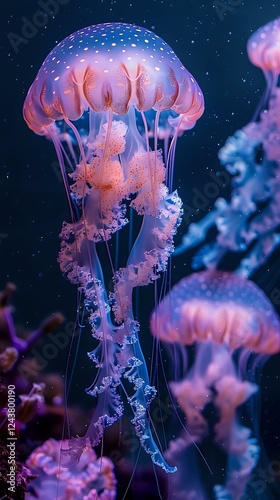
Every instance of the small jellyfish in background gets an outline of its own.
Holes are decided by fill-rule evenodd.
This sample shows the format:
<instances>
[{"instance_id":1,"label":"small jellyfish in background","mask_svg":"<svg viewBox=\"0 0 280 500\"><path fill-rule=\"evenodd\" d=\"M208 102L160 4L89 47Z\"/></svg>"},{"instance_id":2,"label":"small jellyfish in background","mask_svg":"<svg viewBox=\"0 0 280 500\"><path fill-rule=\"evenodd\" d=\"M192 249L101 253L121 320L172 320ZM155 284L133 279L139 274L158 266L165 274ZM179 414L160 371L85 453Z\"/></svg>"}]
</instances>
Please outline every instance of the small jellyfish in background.
<instances>
[{"instance_id":1,"label":"small jellyfish in background","mask_svg":"<svg viewBox=\"0 0 280 500\"><path fill-rule=\"evenodd\" d=\"M216 268L226 256L232 253L242 253L242 258L236 272L248 278L260 266L264 264L280 243L280 209L280 90L277 85L280 72L280 18L261 28L248 39L247 52L252 63L263 69L267 84L266 89L254 116L252 121L228 139L218 154L222 166L232 175L231 182L231 194L229 202L223 198L218 198L212 210L200 222L190 224L189 228L180 245L175 249L178 254L205 241L208 230L212 227L216 227L218 233L212 243L203 246L197 253L193 261L193 268L198 269L204 266L208 268Z\"/></svg>"},{"instance_id":2,"label":"small jellyfish in background","mask_svg":"<svg viewBox=\"0 0 280 500\"><path fill-rule=\"evenodd\" d=\"M69 465L78 461L88 436L94 446L102 439L105 428L117 420L123 413L121 390L124 378L132 385L124 390L133 412L133 423L142 445L154 462L168 472L176 471L167 465L152 436L148 416L148 409L156 391L150 384L145 360L140 345L138 335L140 325L134 318L132 297L134 288L154 282L166 269L169 256L173 249L173 236L180 220L181 202L176 192L171 191L174 160L177 137L192 127L203 112L204 104L202 92L192 75L186 70L173 51L161 38L144 28L122 23L106 23L82 29L69 36L56 46L47 57L29 91L24 104L24 117L29 127L37 134L44 135L53 141L59 162L73 222L64 222L61 234L60 267L65 276L78 287L88 314L93 336L100 344L88 355L99 370L87 393L99 398L93 418L85 437L70 440L65 455ZM119 250L118 232L130 221L129 250L126 258ZM107 294L108 283L104 279L104 268L110 268L114 290ZM133 225L133 211L141 223L139 233ZM159 146L161 141L164 147L163 154Z\"/></svg>"},{"instance_id":3,"label":"small jellyfish in background","mask_svg":"<svg viewBox=\"0 0 280 500\"><path fill-rule=\"evenodd\" d=\"M199 445L207 438L212 437L213 442L227 454L224 485L214 485L215 498L240 499L245 491L248 479L257 462L260 451L256 437L251 437L252 430L242 425L238 415L238 408L250 398L257 390L257 386L254 382L256 369L271 355L280 351L280 320L267 297L254 283L233 273L213 270L208 270L185 277L172 288L154 311L151 318L151 332L157 339L182 349L185 360L185 372L183 377L170 383L171 393L185 417L187 431L171 442L165 458L178 465L178 473L170 478L171 489L178 499L207 499L205 473L200 477L194 466L195 462L193 442ZM186 352L186 346L195 345L195 354L192 359L190 351ZM250 414L256 429L258 428L257 415ZM214 410L215 419L210 419L209 404ZM250 381L244 379L250 365ZM250 360L253 352L256 359ZM178 365L178 358L174 365Z\"/></svg>"},{"instance_id":4,"label":"small jellyfish in background","mask_svg":"<svg viewBox=\"0 0 280 500\"><path fill-rule=\"evenodd\" d=\"M267 85L262 99L256 112L253 121L258 118L258 114L266 108L269 100L274 93L277 85L280 72L280 18L272 21L258 29L255 33L252 34L247 43L247 50L248 56L253 65L257 66L263 70Z\"/></svg>"}]
</instances>

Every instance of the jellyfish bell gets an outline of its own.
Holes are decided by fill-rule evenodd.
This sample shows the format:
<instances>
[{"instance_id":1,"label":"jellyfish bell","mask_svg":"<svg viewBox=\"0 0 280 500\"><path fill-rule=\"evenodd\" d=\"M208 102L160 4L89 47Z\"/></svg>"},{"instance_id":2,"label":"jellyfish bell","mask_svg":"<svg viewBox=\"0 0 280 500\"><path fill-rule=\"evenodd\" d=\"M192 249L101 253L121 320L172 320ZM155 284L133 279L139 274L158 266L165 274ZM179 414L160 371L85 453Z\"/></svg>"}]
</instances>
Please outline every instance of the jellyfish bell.
<instances>
[{"instance_id":1,"label":"jellyfish bell","mask_svg":"<svg viewBox=\"0 0 280 500\"><path fill-rule=\"evenodd\" d=\"M151 319L151 333L162 341L171 343L175 342L185 345L190 345L197 341L201 342L211 340L219 344L226 343L231 351L242 347L256 352L271 355L280 351L280 322L277 314L268 298L254 283L241 276L228 272L213 270L208 270L203 272L193 274L183 279L177 284L171 290L153 313Z\"/></svg>"},{"instance_id":2,"label":"jellyfish bell","mask_svg":"<svg viewBox=\"0 0 280 500\"><path fill-rule=\"evenodd\" d=\"M159 37L146 29L122 23L106 23L79 30L59 43L46 58L27 94L23 110L25 121L31 130L52 140L55 147L70 208L72 222L64 222L60 236L62 241L58 260L63 274L77 286L87 312L93 337L98 341L97 347L88 354L99 370L87 393L98 398L92 421L85 436L69 440L69 450L64 450L65 465L76 465L89 437L94 446L100 442L106 428L120 418L124 410L121 389L125 378L131 386L124 392L133 413L133 423L141 444L153 461L167 472L174 472L176 468L168 466L154 440L150 427L148 409L157 391L150 384L145 360L140 346L138 334L140 327L133 314L133 289L154 282L167 267L169 255L173 252L173 237L181 218L181 202L176 191L171 192L172 177L177 137L192 127L204 111L203 95L196 81L179 60L173 50ZM126 263L119 267L119 261L125 262L124 255L120 258L118 232L131 222L132 234ZM113 289L108 296L103 269L108 264L112 275ZM139 233L132 226L132 212L140 216L141 223ZM157 146L161 140L164 144L164 152ZM116 250L114 259L111 249L113 244Z\"/></svg>"},{"instance_id":3,"label":"jellyfish bell","mask_svg":"<svg viewBox=\"0 0 280 500\"><path fill-rule=\"evenodd\" d=\"M247 43L247 52L250 60L254 65L260 67L264 72L270 71L278 75L280 74L280 17L274 20L261 27L254 33L250 37Z\"/></svg>"},{"instance_id":4,"label":"jellyfish bell","mask_svg":"<svg viewBox=\"0 0 280 500\"><path fill-rule=\"evenodd\" d=\"M251 121L256 121L260 119L261 113L268 108L271 97L273 97L275 92L280 72L280 17L263 26L250 36L247 43L247 51L250 61L256 66L262 69L266 80L266 89Z\"/></svg>"},{"instance_id":5,"label":"jellyfish bell","mask_svg":"<svg viewBox=\"0 0 280 500\"><path fill-rule=\"evenodd\" d=\"M46 134L48 128L54 121L62 120L66 117L70 120L78 120L86 109L102 113L110 109L117 114L126 114L131 106L142 113L153 108L157 111L170 110L182 116L184 123L194 122L202 115L204 107L203 96L195 80L182 64L173 51L161 38L146 29L122 23L107 23L88 27L78 31L66 38L55 47L46 58L36 78L29 91L24 104L24 117L29 127L38 134Z\"/></svg>"}]
</instances>

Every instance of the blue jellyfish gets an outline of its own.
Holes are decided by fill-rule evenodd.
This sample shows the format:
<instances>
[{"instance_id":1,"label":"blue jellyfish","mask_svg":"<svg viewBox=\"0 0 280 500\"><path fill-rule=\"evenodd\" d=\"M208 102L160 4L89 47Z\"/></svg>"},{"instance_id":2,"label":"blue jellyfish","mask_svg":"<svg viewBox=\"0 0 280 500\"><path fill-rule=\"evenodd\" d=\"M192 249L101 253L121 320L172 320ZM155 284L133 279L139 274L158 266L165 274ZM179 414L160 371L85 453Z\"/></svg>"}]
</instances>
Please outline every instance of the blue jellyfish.
<instances>
[{"instance_id":1,"label":"blue jellyfish","mask_svg":"<svg viewBox=\"0 0 280 500\"><path fill-rule=\"evenodd\" d=\"M71 222L64 222L61 233L61 248L58 260L63 274L77 286L88 312L92 334L99 344L88 355L98 368L96 378L87 390L88 394L97 397L97 404L92 421L85 436L69 439L69 449L65 450L65 466L75 464L81 455L89 437L94 446L100 442L105 429L123 415L122 387L125 379L131 389L124 391L133 413L132 421L141 444L154 462L168 472L174 472L176 468L166 463L153 438L149 423L148 408L157 391L150 384L145 360L139 342L139 324L133 315L133 292L135 288L153 283L166 269L169 256L173 250L173 236L180 220L181 202L176 191L171 191L172 175L177 137L185 130L192 128L204 109L203 95L196 81L182 64L173 51L161 38L144 28L122 23L108 23L86 27L68 36L53 49L43 63L26 97L23 111L25 120L31 130L52 140L55 147L71 212ZM132 225L132 212L137 213L140 223L139 233L132 227L132 246L126 261L118 251L118 233L130 221ZM114 290L107 294L108 283L104 279L104 267L109 265ZM158 145L165 142L164 155ZM116 252L111 251L112 245L116 246ZM119 268L119 259L124 262Z\"/></svg>"},{"instance_id":2,"label":"blue jellyfish","mask_svg":"<svg viewBox=\"0 0 280 500\"><path fill-rule=\"evenodd\" d=\"M180 253L205 241L209 234L208 230L212 227L216 227L218 234L210 243L201 247L194 259L193 264L194 269L198 269L204 266L210 269L218 266L225 257L231 253L242 253L242 258L236 272L246 277L250 277L259 266L263 265L278 246L280 242L279 230L280 226L280 121L279 117L280 103L280 90L277 86L278 77L280 73L280 18L261 28L249 38L247 46L248 55L252 63L262 68L267 82L266 89L254 116L252 121L228 139L218 154L221 164L231 176L231 195L229 200L222 198L217 199L213 208L200 222L191 224L180 245L176 248L176 252Z\"/></svg>"}]
</instances>

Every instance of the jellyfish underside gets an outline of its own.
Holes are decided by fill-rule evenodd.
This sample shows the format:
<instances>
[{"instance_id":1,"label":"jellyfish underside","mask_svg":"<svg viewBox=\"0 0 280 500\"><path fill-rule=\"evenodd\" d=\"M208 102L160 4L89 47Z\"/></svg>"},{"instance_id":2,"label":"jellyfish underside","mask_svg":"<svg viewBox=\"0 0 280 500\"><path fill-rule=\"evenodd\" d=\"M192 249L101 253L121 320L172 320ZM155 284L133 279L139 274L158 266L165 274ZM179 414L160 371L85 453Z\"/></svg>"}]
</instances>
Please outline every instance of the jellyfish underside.
<instances>
[{"instance_id":1,"label":"jellyfish underside","mask_svg":"<svg viewBox=\"0 0 280 500\"><path fill-rule=\"evenodd\" d=\"M131 394L125 393L133 413L132 421L142 446L151 456L152 460L167 472L173 472L177 469L167 464L153 438L149 423L148 408L156 392L150 381L138 334L140 326L133 315L133 289L154 282L166 269L169 255L173 250L173 236L180 220L181 202L176 192L171 190L176 140L185 130L192 128L203 111L203 96L195 80L182 65L170 47L158 37L145 29L121 23L108 23L83 29L66 38L49 54L28 93L24 107L24 116L28 125L34 132L52 139L56 150L70 207L72 222L64 222L60 236L62 240L59 261L62 272L71 282L77 285L88 314L93 337L98 340L98 346L88 355L98 368L95 380L87 390L88 394L99 397L92 421L85 436L70 439L68 450L63 450L63 465L68 466L76 464L89 437L93 445L99 444L105 428L120 418L123 412L123 404L119 388L123 387L123 378L131 384ZM128 222L132 223L132 211L142 220L139 232L134 239L126 264L118 268L118 247L114 259L111 250L112 243L118 244L117 234ZM114 289L108 295L101 262L109 261ZM159 140L163 141L164 153L158 147Z\"/></svg>"},{"instance_id":2,"label":"jellyfish underside","mask_svg":"<svg viewBox=\"0 0 280 500\"><path fill-rule=\"evenodd\" d=\"M250 475L257 462L260 450L256 440L251 437L251 430L241 425L237 415L238 408L248 400L257 390L257 385L242 380L238 377L228 346L211 341L196 342L195 361L191 369L182 381L170 383L170 388L175 401L186 418L186 431L182 431L179 437L170 442L169 447L165 455L169 462L178 465L178 475L171 480L173 492L185 494L185 498L194 498L198 491L202 490L203 481L200 486L197 480L185 481L185 470L192 462L192 468L199 470L197 462L197 456L193 456L191 463L189 460L190 449L194 443L200 445L213 434L212 441L226 456L225 480L223 485L215 484L214 489L215 498L224 498L226 494L230 498L241 498ZM211 415L216 415L216 422L208 422L207 413L207 408L211 408ZM208 496L203 490L199 498L207 500Z\"/></svg>"}]
</instances>

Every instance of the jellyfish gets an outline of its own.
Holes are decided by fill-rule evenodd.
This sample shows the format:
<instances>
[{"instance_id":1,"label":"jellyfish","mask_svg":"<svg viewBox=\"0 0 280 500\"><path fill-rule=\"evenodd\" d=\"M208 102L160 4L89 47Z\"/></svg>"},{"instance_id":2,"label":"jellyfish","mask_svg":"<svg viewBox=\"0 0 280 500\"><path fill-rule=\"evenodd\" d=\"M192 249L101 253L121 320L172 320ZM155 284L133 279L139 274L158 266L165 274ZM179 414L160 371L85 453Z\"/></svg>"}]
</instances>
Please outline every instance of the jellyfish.
<instances>
[{"instance_id":1,"label":"jellyfish","mask_svg":"<svg viewBox=\"0 0 280 500\"><path fill-rule=\"evenodd\" d=\"M204 109L203 95L196 81L179 60L171 48L158 36L144 28L122 23L104 23L82 29L67 37L52 50L43 63L26 97L23 110L25 121L31 130L52 140L55 147L70 208L71 222L63 222L61 234L61 248L58 260L63 274L77 286L87 312L92 334L99 344L88 355L97 367L97 376L87 390L88 395L97 396L97 403L92 421L85 436L70 439L65 455L66 466L77 463L88 438L94 446L99 443L106 428L120 418L124 410L122 394L126 396L132 410L132 421L142 446L151 457L153 462L169 473L176 470L166 463L151 433L148 410L157 390L150 384L148 372L139 341L140 325L133 315L133 291L138 287L153 283L167 268L169 256L173 250L173 238L181 216L181 202L176 191L172 191L172 177L177 137L192 128ZM130 227L127 257L119 251L119 233L130 222ZM107 293L108 284L104 277L105 266L110 269L114 289ZM140 220L133 225L133 218Z\"/></svg>"},{"instance_id":2,"label":"jellyfish","mask_svg":"<svg viewBox=\"0 0 280 500\"><path fill-rule=\"evenodd\" d=\"M179 498L207 498L203 483L195 480L194 458L190 459L193 443L200 445L210 434L215 444L227 454L227 460L225 481L223 485L216 484L214 488L215 498L229 498L240 499L245 490L250 474L257 462L260 450L256 437L251 437L252 430L243 426L238 418L238 408L257 392L258 388L255 382L254 371L269 356L280 351L280 319L265 294L251 281L241 276L225 271L208 270L199 273L195 273L179 281L163 299L153 313L151 319L151 332L156 338L165 343L180 346L195 346L195 353L193 361L189 351L183 379L176 380L170 383L171 394L185 416L188 434L184 433L171 442L166 455L170 462L176 461L178 468L178 477L171 478L171 486ZM207 410L210 404L216 418L208 423ZM248 365L252 374L249 381L244 379ZM192 470L187 481L188 466L191 462ZM256 356L254 362L249 358L253 352Z\"/></svg>"},{"instance_id":3,"label":"jellyfish","mask_svg":"<svg viewBox=\"0 0 280 500\"><path fill-rule=\"evenodd\" d=\"M60 450L63 443L51 438L35 449L27 459L26 464L29 470L34 473L34 479L29 486L25 499L30 500L38 497L42 500L46 500L53 497L59 500L69 499L70 500L79 499L106 500L114 500L116 497L116 481L113 464L108 457L97 458L96 454L91 446L89 442L87 442L79 463L69 471L60 467Z\"/></svg>"},{"instance_id":4,"label":"jellyfish","mask_svg":"<svg viewBox=\"0 0 280 500\"><path fill-rule=\"evenodd\" d=\"M280 102L280 90L277 84L280 71L280 19L278 18L260 29L248 39L247 50L251 62L263 69L267 84L266 89L253 117L252 121L228 139L218 154L221 164L231 176L231 192L229 201L223 198L217 199L212 210L199 222L190 224L187 233L183 237L182 244L175 249L178 254L190 248L195 247L209 238L210 242L199 249L193 260L193 269L199 269L204 266L210 269L217 268L227 256L238 253L242 256L235 272L249 278L261 265L266 263L268 259L278 247L280 242L279 230L280 224L279 204L280 200L280 122L279 118ZM208 229L217 228L217 236L211 239Z\"/></svg>"},{"instance_id":5,"label":"jellyfish","mask_svg":"<svg viewBox=\"0 0 280 500\"><path fill-rule=\"evenodd\" d=\"M258 112L262 111L267 106L267 102L273 94L276 86L277 86L278 77L280 73L280 17L274 20L261 27L254 33L250 37L247 43L247 50L248 56L252 64L262 69L266 80L266 87L265 92L256 113L253 122L258 116Z\"/></svg>"}]
</instances>

